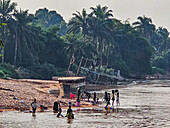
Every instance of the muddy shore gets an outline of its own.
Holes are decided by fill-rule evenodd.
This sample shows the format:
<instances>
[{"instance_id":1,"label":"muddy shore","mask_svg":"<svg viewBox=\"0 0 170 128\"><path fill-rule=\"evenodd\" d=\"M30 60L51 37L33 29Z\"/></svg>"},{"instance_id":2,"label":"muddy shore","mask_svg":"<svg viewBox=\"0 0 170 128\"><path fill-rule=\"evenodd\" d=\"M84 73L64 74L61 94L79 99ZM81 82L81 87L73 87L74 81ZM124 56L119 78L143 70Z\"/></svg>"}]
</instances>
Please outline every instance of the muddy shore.
<instances>
[{"instance_id":1,"label":"muddy shore","mask_svg":"<svg viewBox=\"0 0 170 128\"><path fill-rule=\"evenodd\" d=\"M8 80L0 79L0 110L4 110L6 111L13 110L17 110L21 111L26 110L30 110L31 108L31 104L35 98L37 101L38 106L43 105L47 107L49 108L47 109L52 109L54 101L59 100L61 101L61 105L63 109L64 108L68 107L68 102L70 102L70 100L74 105L75 103L77 101L64 98L61 98L61 96L56 97L56 95L54 94L50 94L47 92L51 89L55 89L59 91L60 87L59 83L57 81L53 81L29 80ZM95 107L89 102L81 102L81 106L79 107Z\"/></svg>"}]
</instances>

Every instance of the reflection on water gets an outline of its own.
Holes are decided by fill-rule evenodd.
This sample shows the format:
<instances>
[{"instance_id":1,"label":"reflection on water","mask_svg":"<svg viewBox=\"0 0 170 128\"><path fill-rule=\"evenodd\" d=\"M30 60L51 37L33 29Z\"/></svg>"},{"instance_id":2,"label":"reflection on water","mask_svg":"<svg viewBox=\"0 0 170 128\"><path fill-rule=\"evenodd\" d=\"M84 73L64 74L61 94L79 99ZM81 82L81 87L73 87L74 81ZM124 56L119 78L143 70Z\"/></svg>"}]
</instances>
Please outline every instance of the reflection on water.
<instances>
[{"instance_id":1,"label":"reflection on water","mask_svg":"<svg viewBox=\"0 0 170 128\"><path fill-rule=\"evenodd\" d=\"M120 120L120 118L128 118L126 117L128 113L133 113L137 112L136 109L130 108L124 109L126 108L121 108L117 107L110 109L104 109L104 107L98 107L100 108L84 109L80 109L74 110L75 118L76 119L71 120L67 120L66 117L57 118L55 113L50 112L40 113L36 113L36 116L32 116L32 114L31 113L15 112L7 112L1 113L0 118L0 127L5 128L11 127L14 128L32 128L36 127L40 128L42 127L46 128L55 127L65 128L66 127L70 128L79 127L85 127L83 128L90 127L105 127L105 125L108 127L112 126L114 122L119 122ZM63 114L65 114L67 110L63 110Z\"/></svg>"},{"instance_id":2,"label":"reflection on water","mask_svg":"<svg viewBox=\"0 0 170 128\"><path fill-rule=\"evenodd\" d=\"M57 118L55 114L51 112L37 113L33 118L31 113L15 112L6 112L0 113L0 128L58 128L109 128L114 127L119 128L123 128L134 127L132 128L150 127L155 128L170 127L170 88L168 87L161 87L161 84L157 84L153 83L148 85L138 85L132 86L125 88L120 88L120 98L121 106L119 107L114 106L113 108L109 109L104 109L104 104L96 108L92 108L88 109L87 108L81 109L76 109L72 111L74 111L75 119L73 120L67 120L66 117ZM66 110L63 110L62 114L64 115L66 114ZM169 87L169 82L165 84ZM106 90L101 91L102 93ZM112 90L107 90L108 92Z\"/></svg>"},{"instance_id":3,"label":"reflection on water","mask_svg":"<svg viewBox=\"0 0 170 128\"><path fill-rule=\"evenodd\" d=\"M127 110L120 108L104 109L104 107L97 107L99 108L95 108L87 109L89 108L79 109L75 109L74 111L75 115L75 119L71 120L67 120L66 117L57 118L55 113L50 112L40 113L36 113L36 116L32 116L32 114L31 113L15 112L9 111L11 112L4 112L0 114L0 127L6 128L8 127L19 128L28 127L26 128L43 127L47 128L54 127L67 127L72 128L70 127L88 126L93 127L100 126L98 127L105 125L106 123L109 127L111 119L112 121L117 120L119 116ZM65 114L67 110L63 110L63 114Z\"/></svg>"}]
</instances>

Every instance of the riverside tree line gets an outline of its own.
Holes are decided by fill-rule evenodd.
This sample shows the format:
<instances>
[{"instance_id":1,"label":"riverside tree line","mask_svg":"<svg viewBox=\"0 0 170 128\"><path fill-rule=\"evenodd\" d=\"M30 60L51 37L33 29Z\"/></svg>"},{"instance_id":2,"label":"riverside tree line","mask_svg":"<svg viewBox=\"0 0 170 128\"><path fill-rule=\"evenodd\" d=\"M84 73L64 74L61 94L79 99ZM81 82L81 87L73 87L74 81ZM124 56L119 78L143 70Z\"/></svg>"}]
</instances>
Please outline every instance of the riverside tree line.
<instances>
[{"instance_id":1,"label":"riverside tree line","mask_svg":"<svg viewBox=\"0 0 170 128\"><path fill-rule=\"evenodd\" d=\"M166 74L170 66L170 42L169 33L167 29L163 27L156 27L152 22L151 18L144 16L139 16L136 22L130 24L128 20L124 21L115 18L113 11L108 9L106 6L96 5L96 7L91 7L91 12L87 14L86 9L82 9L82 11L73 13L73 17L66 23L61 15L55 11L51 11L45 8L37 10L35 14L30 14L28 10L16 10L17 3L13 3L9 0L0 0L0 23L6 23L6 25L0 27L0 35L5 47L1 47L0 77L3 78L9 77L20 78L27 78L50 79L53 75L61 76L65 75L71 56L74 55L76 61L72 67L73 73L77 69L79 61L82 56L92 59L97 60L98 66L98 71L103 71L103 69L107 67L106 72L111 74L110 70L115 69L121 70L121 76L132 78L144 78L148 75L159 73L160 74Z\"/></svg>"}]
</instances>

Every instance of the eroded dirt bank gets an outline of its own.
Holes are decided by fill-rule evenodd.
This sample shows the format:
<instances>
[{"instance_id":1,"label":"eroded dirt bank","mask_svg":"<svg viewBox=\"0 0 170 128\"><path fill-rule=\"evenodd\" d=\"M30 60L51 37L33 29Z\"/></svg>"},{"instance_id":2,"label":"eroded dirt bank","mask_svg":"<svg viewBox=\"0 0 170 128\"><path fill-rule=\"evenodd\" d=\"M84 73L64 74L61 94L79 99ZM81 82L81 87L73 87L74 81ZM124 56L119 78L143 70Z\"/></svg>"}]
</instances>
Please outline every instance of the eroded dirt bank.
<instances>
[{"instance_id":1,"label":"eroded dirt bank","mask_svg":"<svg viewBox=\"0 0 170 128\"><path fill-rule=\"evenodd\" d=\"M51 109L55 100L60 100L62 103L62 107L67 107L70 100L69 99L58 97L57 99L56 95L50 94L47 92L51 89L55 89L59 91L60 89L59 83L56 81L48 81L42 80L44 81L38 80L28 80L30 79L24 80L8 80L0 79L0 109L5 109L10 110L8 109L21 110L29 110L31 104L36 97L37 101L37 104L40 105L44 105L50 109ZM86 103L88 102L83 103L83 101L81 107L90 107L92 106L91 103ZM72 101L73 103L76 101Z\"/></svg>"}]
</instances>

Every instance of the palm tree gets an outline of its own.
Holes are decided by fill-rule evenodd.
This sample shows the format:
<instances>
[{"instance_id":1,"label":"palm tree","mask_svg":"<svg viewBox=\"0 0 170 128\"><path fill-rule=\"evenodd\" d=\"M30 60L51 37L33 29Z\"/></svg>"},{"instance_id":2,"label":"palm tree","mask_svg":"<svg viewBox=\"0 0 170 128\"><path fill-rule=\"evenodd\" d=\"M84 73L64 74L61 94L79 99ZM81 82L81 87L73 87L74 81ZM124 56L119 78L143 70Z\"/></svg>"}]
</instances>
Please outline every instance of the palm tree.
<instances>
[{"instance_id":1,"label":"palm tree","mask_svg":"<svg viewBox=\"0 0 170 128\"><path fill-rule=\"evenodd\" d=\"M165 53L167 50L167 44L168 40L169 36L168 38L169 34L169 33L167 29L165 28L159 27L157 31L159 35L160 34L162 38L163 48Z\"/></svg>"},{"instance_id":2,"label":"palm tree","mask_svg":"<svg viewBox=\"0 0 170 128\"><path fill-rule=\"evenodd\" d=\"M17 4L15 3L11 3L10 5L11 0L2 0L4 1L0 1L0 18L2 22L3 23L7 23L9 27L11 25L9 19L13 18L12 17L12 15L15 9ZM1 37L2 35L2 40L4 43L5 45L6 39L5 35L8 35L6 34L7 32L7 28L3 26L2 27L2 32ZM4 59L4 49L2 49L2 62L6 61Z\"/></svg>"},{"instance_id":3,"label":"palm tree","mask_svg":"<svg viewBox=\"0 0 170 128\"><path fill-rule=\"evenodd\" d=\"M90 33L89 35L93 38L93 42L95 42L97 47L97 51L98 51L100 58L100 62L99 69L100 71L100 66L102 65L103 57L104 48L104 44L108 44L108 48L109 47L109 43L112 42L112 30L113 24L112 20L113 15L111 14L112 12L112 10L108 10L108 7L104 6L105 7L101 7L101 5L97 5L96 8L91 7L92 11L93 12L89 15L91 16L89 20L89 27Z\"/></svg>"},{"instance_id":4,"label":"palm tree","mask_svg":"<svg viewBox=\"0 0 170 128\"><path fill-rule=\"evenodd\" d=\"M91 42L95 44L97 51L100 57L100 65L102 65L102 61L104 49L104 44L108 45L109 47L109 43L112 42L112 31L113 23L111 17L113 17L112 12L112 10L108 10L108 7L102 7L99 5L95 8L91 7L92 11L90 14L87 14L84 8L82 11L82 14L79 12L73 14L74 16L69 23L69 28L67 31L67 33L74 33L76 34L80 32L83 34L84 39L88 37L91 37Z\"/></svg>"},{"instance_id":5,"label":"palm tree","mask_svg":"<svg viewBox=\"0 0 170 128\"><path fill-rule=\"evenodd\" d=\"M156 32L153 33L150 40L151 45L153 46L155 51L155 55L159 55L163 50L163 44L162 46L163 42L163 38L161 34L157 32L159 31L157 29Z\"/></svg>"},{"instance_id":6,"label":"palm tree","mask_svg":"<svg viewBox=\"0 0 170 128\"><path fill-rule=\"evenodd\" d=\"M18 60L21 64L27 57L28 60L28 56L30 58L36 58L36 55L34 55L35 51L35 50L37 46L35 44L37 40L38 43L39 37L40 36L37 36L40 32L37 28L29 24L32 20L33 16L29 14L28 15L28 10L24 11L20 10L21 11L15 11L14 15L15 19L15 50L14 61L14 65L16 65L17 61L17 57L18 55Z\"/></svg>"},{"instance_id":7,"label":"palm tree","mask_svg":"<svg viewBox=\"0 0 170 128\"><path fill-rule=\"evenodd\" d=\"M80 43L77 38L79 36L74 35L76 34L70 33L72 34L67 34L63 37L66 39L66 43L64 44L66 44L65 48L69 55L72 56L77 50Z\"/></svg>"},{"instance_id":8,"label":"palm tree","mask_svg":"<svg viewBox=\"0 0 170 128\"><path fill-rule=\"evenodd\" d=\"M77 59L80 59L82 56L87 57L92 56L95 52L95 47L91 42L90 44L90 39L86 38L84 38L82 34L78 34L78 35L71 33L72 34L67 34L63 37L66 39L66 43L64 43L65 45L65 50L69 53L67 54L71 56L70 57L74 54Z\"/></svg>"},{"instance_id":9,"label":"palm tree","mask_svg":"<svg viewBox=\"0 0 170 128\"><path fill-rule=\"evenodd\" d=\"M150 40L151 35L155 30L155 25L152 24L152 22L151 18L148 18L144 16L142 17L140 16L137 18L139 21L133 23L135 29L136 29L141 33L143 37L149 40Z\"/></svg>"},{"instance_id":10,"label":"palm tree","mask_svg":"<svg viewBox=\"0 0 170 128\"><path fill-rule=\"evenodd\" d=\"M79 32L83 33L84 38L87 33L88 35L88 22L89 16L84 8L82 11L82 15L81 13L77 11L77 13L73 13L74 16L71 20L68 25L70 26L68 30L67 29L67 33L79 33Z\"/></svg>"}]
</instances>

